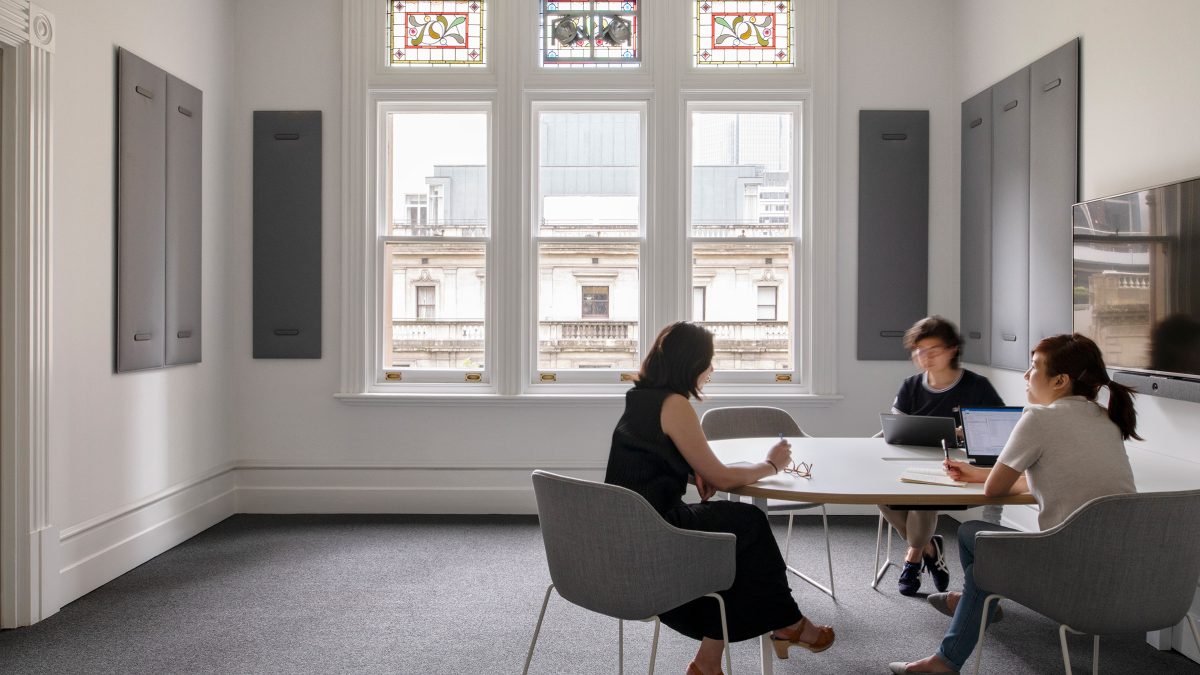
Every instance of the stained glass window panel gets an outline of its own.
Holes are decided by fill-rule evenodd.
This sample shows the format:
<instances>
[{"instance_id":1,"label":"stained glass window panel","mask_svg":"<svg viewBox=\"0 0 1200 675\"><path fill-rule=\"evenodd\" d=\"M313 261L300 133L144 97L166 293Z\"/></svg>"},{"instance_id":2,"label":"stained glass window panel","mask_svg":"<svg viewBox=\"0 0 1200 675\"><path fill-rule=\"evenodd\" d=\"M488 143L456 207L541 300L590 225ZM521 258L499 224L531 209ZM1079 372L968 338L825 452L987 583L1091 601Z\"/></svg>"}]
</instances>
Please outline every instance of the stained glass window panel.
<instances>
[{"instance_id":1,"label":"stained glass window panel","mask_svg":"<svg viewBox=\"0 0 1200 675\"><path fill-rule=\"evenodd\" d=\"M389 0L387 29L388 63L393 66L481 66L485 64L485 0Z\"/></svg>"},{"instance_id":2,"label":"stained glass window panel","mask_svg":"<svg viewBox=\"0 0 1200 675\"><path fill-rule=\"evenodd\" d=\"M778 67L794 65L792 20L793 12L791 0L696 0L695 48L694 57L696 66Z\"/></svg>"},{"instance_id":3,"label":"stained glass window panel","mask_svg":"<svg viewBox=\"0 0 1200 675\"><path fill-rule=\"evenodd\" d=\"M637 65L640 60L639 45L639 9L637 0L541 0L541 52L543 66L596 66Z\"/></svg>"}]
</instances>

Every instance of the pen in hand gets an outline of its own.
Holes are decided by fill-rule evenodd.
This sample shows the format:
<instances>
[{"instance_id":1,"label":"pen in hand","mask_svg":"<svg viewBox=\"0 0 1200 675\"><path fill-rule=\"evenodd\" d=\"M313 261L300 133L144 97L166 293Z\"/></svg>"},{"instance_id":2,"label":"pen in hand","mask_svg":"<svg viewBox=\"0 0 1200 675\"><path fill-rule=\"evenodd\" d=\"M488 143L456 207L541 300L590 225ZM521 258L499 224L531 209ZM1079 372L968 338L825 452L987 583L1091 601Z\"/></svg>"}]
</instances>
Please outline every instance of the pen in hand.
<instances>
[{"instance_id":1,"label":"pen in hand","mask_svg":"<svg viewBox=\"0 0 1200 675\"><path fill-rule=\"evenodd\" d=\"M944 457L946 462L950 462L950 457L948 447L945 439L943 438L941 441L941 445L944 453Z\"/></svg>"}]
</instances>

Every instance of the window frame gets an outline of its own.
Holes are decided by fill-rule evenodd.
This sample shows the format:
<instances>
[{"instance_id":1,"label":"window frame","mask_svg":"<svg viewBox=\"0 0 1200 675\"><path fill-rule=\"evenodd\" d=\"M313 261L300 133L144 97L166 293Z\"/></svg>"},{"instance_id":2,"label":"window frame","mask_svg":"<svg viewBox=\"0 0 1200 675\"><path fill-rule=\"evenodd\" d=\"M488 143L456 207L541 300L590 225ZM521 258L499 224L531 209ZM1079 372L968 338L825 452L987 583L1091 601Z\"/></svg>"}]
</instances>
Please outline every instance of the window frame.
<instances>
[{"instance_id":1,"label":"window frame","mask_svg":"<svg viewBox=\"0 0 1200 675\"><path fill-rule=\"evenodd\" d=\"M536 306L529 305L536 261L530 258L530 121L533 101L638 100L646 105L646 220L641 262L641 354L650 345L659 327L690 314L691 282L685 240L684 173L691 171L684 152L690 140L682 123L690 101L774 100L803 101L805 208L804 256L797 255L805 285L792 299L798 306L796 331L806 345L795 366L806 375L803 382L725 383L719 375L706 390L707 397L735 401L777 401L781 397L827 401L836 399L837 263L837 5L835 0L794 0L794 67L766 69L702 68L691 62L692 3L646 3L642 8L641 63L636 67L586 70L540 66L538 56L538 4L491 0L486 20L490 34L533 35L527 43L491 40L484 68L455 69L446 66L393 68L386 66L383 44L386 7L380 0L343 0L341 159L341 369L337 398L348 404L384 404L419 401L510 399L519 403L588 401L597 395L619 395L629 384L530 383ZM387 100L488 102L491 106L489 172L491 240L487 252L487 382L391 383L377 377L379 297L375 238L363 224L373 223L376 149L373 145L376 104Z\"/></svg>"},{"instance_id":2,"label":"window frame","mask_svg":"<svg viewBox=\"0 0 1200 675\"><path fill-rule=\"evenodd\" d=\"M792 254L788 269L787 312L791 322L791 370L715 370L706 391L721 393L752 393L755 387L770 386L773 392L784 386L792 393L814 393L811 367L815 345L808 329L813 308L807 306L812 249L811 242L815 235L811 211L813 181L811 153L806 151L812 132L810 96L807 91L788 91L773 101L764 100L752 101L732 99L727 92L717 96L695 96L684 102L686 117L684 121L684 177L685 182L684 245L689 258L686 273L689 286L695 286L693 259L695 244L727 242L733 244L785 244L791 246ZM790 236L738 238L695 238L691 234L692 154L692 129L694 113L738 114L759 112L793 114L793 125L790 154L791 197L790 202ZM776 289L776 317L779 309L778 283ZM756 304L760 284L755 284ZM745 198L739 195L739 203Z\"/></svg>"},{"instance_id":3,"label":"window frame","mask_svg":"<svg viewBox=\"0 0 1200 675\"><path fill-rule=\"evenodd\" d=\"M448 99L429 92L422 96L400 98L390 93L381 93L371 109L374 140L371 155L374 171L369 182L373 207L370 227L377 250L367 273L375 278L373 321L376 329L370 331L375 337L371 350L370 383L368 391L372 393L425 392L432 387L449 388L466 386L476 391L482 386L493 390L491 367L495 352L490 320L493 297L494 242L496 231L496 213L490 191L495 189L495 155L494 140L497 132L493 101L463 94ZM391 178L387 147L392 141L390 114L452 111L456 113L484 113L487 121L487 180L489 192L488 215L488 235L484 237L399 236L391 234L385 183ZM392 327L384 318L391 311L385 306L388 296L386 285L391 283L387 246L396 243L443 243L448 242L483 244L484 250L485 301L484 306L484 369L438 368L408 368L392 366L384 360L390 349Z\"/></svg>"},{"instance_id":4,"label":"window frame","mask_svg":"<svg viewBox=\"0 0 1200 675\"><path fill-rule=\"evenodd\" d=\"M637 367L622 369L542 369L538 367L539 256L538 246L543 243L593 243L606 245L633 244L638 246L639 347L637 359L639 363L646 350L647 262L649 215L652 211L649 166L650 157L649 103L644 98L632 99L616 96L596 98L597 91L592 96L571 98L549 97L528 100L528 119L525 130L529 135L528 171L529 179L524 186L530 205L526 226L530 278L526 291L531 317L523 326L528 337L525 341L529 367L522 383L525 392L533 394L559 392L568 387L575 393L604 393L627 388ZM637 236L591 238L583 237L539 237L537 230L542 211L536 199L539 191L538 175L540 167L539 115L545 112L632 112L639 114L639 227Z\"/></svg>"}]
</instances>

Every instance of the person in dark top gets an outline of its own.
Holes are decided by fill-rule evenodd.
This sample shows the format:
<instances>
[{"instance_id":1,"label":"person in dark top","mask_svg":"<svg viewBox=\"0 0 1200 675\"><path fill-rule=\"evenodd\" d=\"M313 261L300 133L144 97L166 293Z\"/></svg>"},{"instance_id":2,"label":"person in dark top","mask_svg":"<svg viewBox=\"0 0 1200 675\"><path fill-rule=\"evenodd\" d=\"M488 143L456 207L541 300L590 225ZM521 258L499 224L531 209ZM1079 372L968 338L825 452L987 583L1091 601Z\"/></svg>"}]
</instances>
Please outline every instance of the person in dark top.
<instances>
[{"instance_id":1,"label":"person in dark top","mask_svg":"<svg viewBox=\"0 0 1200 675\"><path fill-rule=\"evenodd\" d=\"M918 320L904 335L904 346L911 351L913 361L923 371L905 379L901 385L892 406L892 412L912 415L953 417L961 435L960 406L998 407L1005 404L986 377L960 367L962 339L953 323L937 315ZM911 596L919 592L922 570L929 572L938 591L943 593L949 585L949 569L945 562L942 537L935 535L938 513L935 509L919 510L901 509L879 506L883 515L909 544L897 587L901 594Z\"/></svg>"},{"instance_id":2,"label":"person in dark top","mask_svg":"<svg viewBox=\"0 0 1200 675\"><path fill-rule=\"evenodd\" d=\"M713 334L697 324L679 321L662 329L642 364L633 388L626 394L626 408L615 429L605 477L607 483L625 487L642 495L670 524L685 529L736 534L736 574L732 587L720 593L725 604L730 641L741 641L771 632L776 655L788 659L788 648L796 645L817 653L828 648L836 638L832 628L814 623L802 615L788 587L784 562L764 512L751 504L726 501L708 501L716 490L728 491L757 481L786 467L791 459L790 443L782 439L766 451L766 459L756 464L723 465L710 448L690 399L697 398L711 375L714 349ZM720 660L724 646L718 606L711 598L702 597L659 615L663 624L702 643L687 670L688 675L720 674ZM692 473L702 502L688 505L682 499Z\"/></svg>"}]
</instances>

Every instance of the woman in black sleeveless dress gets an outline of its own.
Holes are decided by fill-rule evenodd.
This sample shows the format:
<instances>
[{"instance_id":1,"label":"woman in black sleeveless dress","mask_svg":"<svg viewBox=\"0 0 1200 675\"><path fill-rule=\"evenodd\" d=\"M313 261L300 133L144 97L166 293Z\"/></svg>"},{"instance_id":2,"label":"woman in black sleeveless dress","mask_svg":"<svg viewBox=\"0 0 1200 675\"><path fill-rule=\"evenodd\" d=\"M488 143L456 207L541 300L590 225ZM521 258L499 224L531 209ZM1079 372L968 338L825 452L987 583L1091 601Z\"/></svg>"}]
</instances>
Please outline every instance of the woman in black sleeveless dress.
<instances>
[{"instance_id":1,"label":"woman in black sleeveless dress","mask_svg":"<svg viewBox=\"0 0 1200 675\"><path fill-rule=\"evenodd\" d=\"M671 525L690 530L733 533L737 536L735 581L728 590L722 591L731 642L745 640L771 631L778 657L786 660L789 646L798 645L816 653L829 647L835 638L832 628L815 624L802 616L788 586L784 561L763 511L751 504L707 500L717 490L731 490L774 474L791 460L790 444L782 440L768 450L766 459L759 464L726 466L711 452L689 398L697 397L711 374L714 350L712 333L695 324L680 321L662 330L642 365L635 386L627 394L625 411L614 432L605 481L639 492ZM660 615L662 622L678 632L702 641L694 661L689 666L687 675L709 675L719 672L723 643L717 603L701 597ZM692 473L703 502L689 505L681 501Z\"/></svg>"}]
</instances>

